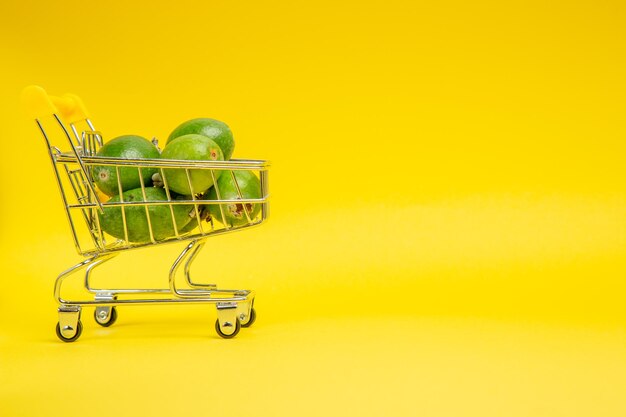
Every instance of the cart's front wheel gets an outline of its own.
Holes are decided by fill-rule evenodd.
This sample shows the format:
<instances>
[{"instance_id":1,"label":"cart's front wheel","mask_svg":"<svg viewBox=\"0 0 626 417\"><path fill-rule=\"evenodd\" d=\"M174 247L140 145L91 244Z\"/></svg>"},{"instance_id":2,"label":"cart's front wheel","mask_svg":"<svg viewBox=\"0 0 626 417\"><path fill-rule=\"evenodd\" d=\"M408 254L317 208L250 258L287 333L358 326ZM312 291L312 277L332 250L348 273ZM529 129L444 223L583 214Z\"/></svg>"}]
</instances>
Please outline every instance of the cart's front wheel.
<instances>
[{"instance_id":1,"label":"cart's front wheel","mask_svg":"<svg viewBox=\"0 0 626 417\"><path fill-rule=\"evenodd\" d=\"M108 312L106 307L99 308L94 311L94 317L96 322L100 325L104 327L108 327L115 323L117 319L117 312L116 307L108 307Z\"/></svg>"},{"instance_id":2,"label":"cart's front wheel","mask_svg":"<svg viewBox=\"0 0 626 417\"><path fill-rule=\"evenodd\" d=\"M70 337L68 337L64 336L63 332L68 333L68 330L72 330L70 329L65 329L62 333L62 330L59 321L57 324L56 329L56 333L60 340L64 341L65 342L73 342L77 340L80 336L82 333L82 324L80 320L77 323L74 335Z\"/></svg>"},{"instance_id":3,"label":"cart's front wheel","mask_svg":"<svg viewBox=\"0 0 626 417\"><path fill-rule=\"evenodd\" d=\"M241 328L241 324L238 318L234 321L235 323L233 332L232 327L229 328L226 333L225 333L220 325L220 323L219 319L216 321L215 326L216 332L217 332L219 336L226 339L235 337L239 332ZM231 326L232 326L231 322L227 323Z\"/></svg>"}]
</instances>

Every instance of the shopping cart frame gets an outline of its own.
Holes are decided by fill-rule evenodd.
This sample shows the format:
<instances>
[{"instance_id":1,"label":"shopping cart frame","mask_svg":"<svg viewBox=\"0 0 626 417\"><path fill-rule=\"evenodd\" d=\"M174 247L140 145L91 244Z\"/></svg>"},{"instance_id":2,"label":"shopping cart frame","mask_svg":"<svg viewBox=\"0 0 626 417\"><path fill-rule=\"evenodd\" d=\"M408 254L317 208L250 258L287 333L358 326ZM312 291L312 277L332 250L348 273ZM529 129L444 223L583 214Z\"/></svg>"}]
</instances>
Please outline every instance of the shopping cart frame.
<instances>
[{"instance_id":1,"label":"shopping cart frame","mask_svg":"<svg viewBox=\"0 0 626 417\"><path fill-rule=\"evenodd\" d=\"M126 159L97 156L96 152L103 143L102 134L96 130L80 99L72 94L61 97L48 96L40 87L31 86L24 90L23 100L35 117L35 121L45 141L72 234L73 242L78 253L87 258L59 274L54 284L54 297L58 305L57 337L66 342L78 340L82 332L81 314L83 307L95 307L94 318L99 325L108 327L117 320L117 305L132 305L204 303L215 304L217 310L216 331L222 338L232 338L244 327L248 327L257 319L254 307L255 292L251 290L223 289L212 283L197 282L191 278L191 267L209 237L243 230L260 225L269 216L268 161L262 160L196 161L164 159ZM208 202L195 195L182 199L174 199L166 185L167 201L149 201L144 190L149 187L142 184L143 201L102 202L90 170L95 166L110 166L118 172L118 188L122 191L119 172L123 168L136 168L141 178L142 169L158 170L162 178L166 178L165 171L173 169L185 171L192 190L190 172L203 170L211 174L217 190L217 199ZM169 269L168 286L160 288L96 288L91 283L94 270L126 251L178 242L187 243ZM151 241L133 242L128 240L127 209L144 207ZM175 235L159 240L155 238L149 209L159 205L169 206ZM98 215L111 207L121 207L125 237L113 239L102 230ZM260 178L261 198L243 198L234 173L238 171L252 171ZM90 298L70 299L63 296L63 286L70 277L77 277L84 273L83 285ZM197 226L194 230L181 233L177 227L173 209L177 204L192 207L189 212ZM218 173L232 176L238 193L237 198L221 198L216 179ZM70 148L66 153L53 145L50 135L43 122L47 117ZM245 218L239 224L229 223L223 211L231 205L241 205ZM221 221L206 216L202 208L214 203L219 206ZM259 214L253 215L252 208L256 205L260 206ZM88 232L82 234L78 231L82 224Z\"/></svg>"}]
</instances>

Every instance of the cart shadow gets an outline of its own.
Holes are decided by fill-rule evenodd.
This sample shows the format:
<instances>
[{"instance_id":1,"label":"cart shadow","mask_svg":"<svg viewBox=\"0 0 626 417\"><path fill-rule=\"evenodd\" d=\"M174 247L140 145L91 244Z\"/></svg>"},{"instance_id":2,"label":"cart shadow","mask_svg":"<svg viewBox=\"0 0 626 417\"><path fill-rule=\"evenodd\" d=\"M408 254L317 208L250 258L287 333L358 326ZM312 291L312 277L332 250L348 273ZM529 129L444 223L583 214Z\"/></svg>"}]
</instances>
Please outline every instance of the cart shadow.
<instances>
[{"instance_id":1,"label":"cart shadow","mask_svg":"<svg viewBox=\"0 0 626 417\"><path fill-rule=\"evenodd\" d=\"M104 338L114 340L128 340L132 339L151 340L201 340L205 341L212 340L224 340L215 332L215 319L208 318L204 319L198 318L194 318L182 320L172 318L171 320L145 321L140 320L115 323L112 327L104 328L94 325L84 329L83 336L87 336L91 339L95 339ZM246 331L241 331L236 337L238 338L245 335L247 329L241 329Z\"/></svg>"}]
</instances>

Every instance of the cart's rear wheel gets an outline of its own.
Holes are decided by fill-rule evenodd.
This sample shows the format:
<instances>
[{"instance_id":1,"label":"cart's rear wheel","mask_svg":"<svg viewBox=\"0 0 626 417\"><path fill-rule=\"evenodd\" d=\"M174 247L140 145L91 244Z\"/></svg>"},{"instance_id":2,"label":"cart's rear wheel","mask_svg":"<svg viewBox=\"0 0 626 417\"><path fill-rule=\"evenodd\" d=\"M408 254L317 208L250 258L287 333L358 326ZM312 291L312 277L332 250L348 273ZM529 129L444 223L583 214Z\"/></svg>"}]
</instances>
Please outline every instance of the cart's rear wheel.
<instances>
[{"instance_id":1,"label":"cart's rear wheel","mask_svg":"<svg viewBox=\"0 0 626 417\"><path fill-rule=\"evenodd\" d=\"M219 319L217 320L216 321L215 326L216 332L217 332L219 336L226 339L235 337L239 332L241 328L241 324L238 318L235 321L235 327L234 331L230 334L224 333L220 325Z\"/></svg>"},{"instance_id":2,"label":"cart's rear wheel","mask_svg":"<svg viewBox=\"0 0 626 417\"><path fill-rule=\"evenodd\" d=\"M82 324L80 320L77 322L77 326L75 334L72 337L68 338L62 335L60 324L58 321L56 328L56 333L60 340L64 341L65 342L73 342L77 340L80 336L82 333Z\"/></svg>"},{"instance_id":3,"label":"cart's rear wheel","mask_svg":"<svg viewBox=\"0 0 626 417\"><path fill-rule=\"evenodd\" d=\"M256 313L254 308L251 308L248 321L243 324L240 326L246 328L251 326L255 321L256 319Z\"/></svg>"},{"instance_id":4,"label":"cart's rear wheel","mask_svg":"<svg viewBox=\"0 0 626 417\"><path fill-rule=\"evenodd\" d=\"M97 307L94 313L94 317L96 322L100 325L104 327L108 327L112 325L116 322L117 318L117 312L116 307L111 307L111 309L109 313L105 319L107 321L102 321L102 318L98 316L100 315L98 314L102 314L103 310L98 311Z\"/></svg>"}]
</instances>

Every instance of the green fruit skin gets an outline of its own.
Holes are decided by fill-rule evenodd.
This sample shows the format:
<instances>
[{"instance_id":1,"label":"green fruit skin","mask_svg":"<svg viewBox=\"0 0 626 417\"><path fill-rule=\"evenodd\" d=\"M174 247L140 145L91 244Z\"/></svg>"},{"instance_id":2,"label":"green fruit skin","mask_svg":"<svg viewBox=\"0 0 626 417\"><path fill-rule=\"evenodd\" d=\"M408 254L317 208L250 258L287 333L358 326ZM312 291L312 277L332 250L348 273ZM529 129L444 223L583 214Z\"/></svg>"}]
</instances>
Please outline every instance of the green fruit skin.
<instances>
[{"instance_id":1,"label":"green fruit skin","mask_svg":"<svg viewBox=\"0 0 626 417\"><path fill-rule=\"evenodd\" d=\"M227 226L239 226L247 224L248 220L242 205L237 205L232 204L206 204L213 219L223 223L220 206L222 206ZM251 171L233 171L243 199L256 199L261 198L261 188L259 179ZM231 171L224 171L217 182L221 199L238 199L239 195L235 184L232 178ZM248 209L249 218L253 221L261 209L261 204L251 204L251 210ZM218 200L215 186L208 191L204 197L205 200Z\"/></svg>"},{"instance_id":2,"label":"green fruit skin","mask_svg":"<svg viewBox=\"0 0 626 417\"><path fill-rule=\"evenodd\" d=\"M195 206L191 204L189 205L185 205L185 207L189 207L188 212L191 218L188 224L183 227L179 229L179 234L184 234L192 231L198 228L198 222L196 219ZM176 196L175 199L178 200L192 200L192 196ZM202 204L199 204L198 207L199 214L201 215ZM206 231L208 229L202 229ZM209 228L208 224L206 227Z\"/></svg>"},{"instance_id":3,"label":"green fruit skin","mask_svg":"<svg viewBox=\"0 0 626 417\"><path fill-rule=\"evenodd\" d=\"M198 228L198 224L194 217L191 221L180 230L179 229L179 234L184 234L192 231Z\"/></svg>"},{"instance_id":4,"label":"green fruit skin","mask_svg":"<svg viewBox=\"0 0 626 417\"><path fill-rule=\"evenodd\" d=\"M149 141L141 136L131 135L120 136L109 141L97 152L97 156L122 158L127 159L133 159L160 158L159 150ZM115 167L111 166L94 166L92 169L92 176L99 189L104 193L110 196L119 195L118 178ZM140 179L138 167L123 167L119 169L122 190L125 191L141 187L142 181L145 186L150 183L152 175L158 170L154 168L141 168L141 177Z\"/></svg>"},{"instance_id":5,"label":"green fruit skin","mask_svg":"<svg viewBox=\"0 0 626 417\"><path fill-rule=\"evenodd\" d=\"M177 138L168 143L162 153L160 157L166 159L224 161L223 155L219 146L212 140L205 136L193 134L189 134ZM213 184L213 179L211 175L211 171L206 169L193 169L189 170L192 189L190 189L188 179L184 169L164 169L165 183L170 190L180 194L188 195L202 193L209 189ZM216 180L222 171L213 171Z\"/></svg>"},{"instance_id":6,"label":"green fruit skin","mask_svg":"<svg viewBox=\"0 0 626 417\"><path fill-rule=\"evenodd\" d=\"M230 160L233 153L235 144L231 130L225 123L218 120L207 118L198 118L184 122L173 130L169 136L166 145L171 141L181 136L189 134L199 134L208 137L218 144L222 151L225 160Z\"/></svg>"},{"instance_id":7,"label":"green fruit skin","mask_svg":"<svg viewBox=\"0 0 626 417\"><path fill-rule=\"evenodd\" d=\"M124 208L126 221L128 228L128 242L151 242L148 221L146 214L145 206L133 206ZM166 205L148 205L148 210L155 240L162 240L175 235L170 206ZM119 239L125 239L121 207L104 207L104 213L99 213L99 222L103 231ZM176 225L179 231L187 225L191 219L189 215L190 209L187 205L171 205ZM165 190L161 188L145 187L146 201L167 201L167 196ZM141 188L123 192L122 197L125 202L144 201ZM111 198L108 202L120 202L120 195Z\"/></svg>"}]
</instances>

